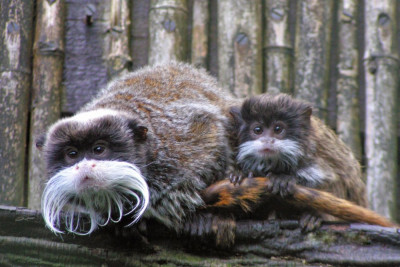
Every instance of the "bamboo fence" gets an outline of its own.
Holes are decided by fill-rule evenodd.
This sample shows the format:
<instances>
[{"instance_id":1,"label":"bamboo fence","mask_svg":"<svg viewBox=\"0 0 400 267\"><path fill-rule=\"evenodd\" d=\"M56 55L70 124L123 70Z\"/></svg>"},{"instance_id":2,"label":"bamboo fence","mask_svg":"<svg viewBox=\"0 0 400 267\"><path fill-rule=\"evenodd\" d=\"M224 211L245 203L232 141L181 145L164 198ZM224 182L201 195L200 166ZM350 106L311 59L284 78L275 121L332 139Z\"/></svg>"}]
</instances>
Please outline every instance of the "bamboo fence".
<instances>
[{"instance_id":1,"label":"bamboo fence","mask_svg":"<svg viewBox=\"0 0 400 267\"><path fill-rule=\"evenodd\" d=\"M173 60L190 62L195 66L205 68L217 77L222 87L240 97L265 93L284 92L313 103L315 115L326 121L352 149L363 165L371 209L398 222L399 216L398 180L399 176L398 145L400 119L399 112L399 29L400 5L394 0L373 0L367 1L345 0L336 1L290 0L217 0L138 0L86 1L38 0L34 1L12 0L0 0L0 126L0 204L39 209L41 192L45 181L45 165L35 146L35 138L44 132L48 126L60 117L72 114L93 97L110 79L149 64L161 63Z\"/></svg>"}]
</instances>

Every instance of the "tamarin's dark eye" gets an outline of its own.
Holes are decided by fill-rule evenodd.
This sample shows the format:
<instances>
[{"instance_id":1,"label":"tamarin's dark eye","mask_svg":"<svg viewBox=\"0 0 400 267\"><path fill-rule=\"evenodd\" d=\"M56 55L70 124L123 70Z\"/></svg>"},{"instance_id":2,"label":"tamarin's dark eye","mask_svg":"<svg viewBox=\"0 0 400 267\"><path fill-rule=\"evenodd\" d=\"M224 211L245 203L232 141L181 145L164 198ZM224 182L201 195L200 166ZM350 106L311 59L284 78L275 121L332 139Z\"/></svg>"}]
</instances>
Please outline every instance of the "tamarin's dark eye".
<instances>
[{"instance_id":1,"label":"tamarin's dark eye","mask_svg":"<svg viewBox=\"0 0 400 267\"><path fill-rule=\"evenodd\" d=\"M275 134L280 134L284 131L284 127L282 125L278 124L276 124L273 129Z\"/></svg>"},{"instance_id":2,"label":"tamarin's dark eye","mask_svg":"<svg viewBox=\"0 0 400 267\"><path fill-rule=\"evenodd\" d=\"M105 146L99 145L97 145L93 147L93 152L94 154L98 154L98 155L103 153L105 150Z\"/></svg>"},{"instance_id":3,"label":"tamarin's dark eye","mask_svg":"<svg viewBox=\"0 0 400 267\"><path fill-rule=\"evenodd\" d=\"M67 157L72 158L70 159L74 159L77 158L79 154L77 150L75 148L71 148L69 149L68 149L66 153Z\"/></svg>"},{"instance_id":4,"label":"tamarin's dark eye","mask_svg":"<svg viewBox=\"0 0 400 267\"><path fill-rule=\"evenodd\" d=\"M253 132L257 135L259 135L263 133L263 131L262 127L258 126L257 125L254 129L253 127Z\"/></svg>"}]
</instances>

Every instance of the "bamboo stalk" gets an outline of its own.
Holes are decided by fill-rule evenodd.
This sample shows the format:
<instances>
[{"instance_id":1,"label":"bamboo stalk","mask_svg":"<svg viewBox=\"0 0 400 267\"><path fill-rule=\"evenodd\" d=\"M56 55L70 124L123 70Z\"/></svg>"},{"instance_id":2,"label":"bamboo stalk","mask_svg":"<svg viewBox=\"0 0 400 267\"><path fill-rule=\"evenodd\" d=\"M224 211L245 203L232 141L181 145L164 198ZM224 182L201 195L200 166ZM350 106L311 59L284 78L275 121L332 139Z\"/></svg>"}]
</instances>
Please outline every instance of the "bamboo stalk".
<instances>
[{"instance_id":1,"label":"bamboo stalk","mask_svg":"<svg viewBox=\"0 0 400 267\"><path fill-rule=\"evenodd\" d=\"M149 23L149 19L150 1L146 0L136 0L131 2L131 22L132 20L131 29L131 36L130 40L131 48L132 66L132 70L135 70L148 64L148 60L149 42L149 34L148 29Z\"/></svg>"},{"instance_id":2,"label":"bamboo stalk","mask_svg":"<svg viewBox=\"0 0 400 267\"><path fill-rule=\"evenodd\" d=\"M149 18L149 64L152 65L158 63L164 63L172 60L179 61L187 61L187 53L188 49L187 38L188 13L186 0L179 0L175 1L167 0L152 0L151 3Z\"/></svg>"},{"instance_id":3,"label":"bamboo stalk","mask_svg":"<svg viewBox=\"0 0 400 267\"><path fill-rule=\"evenodd\" d=\"M33 17L33 1L11 0L1 1L0 15L0 27L1 31L0 44L0 121L1 128L0 133L0 203L12 205L24 205L24 190L26 166L26 141L28 114L28 103L30 86L31 70L31 48Z\"/></svg>"},{"instance_id":4,"label":"bamboo stalk","mask_svg":"<svg viewBox=\"0 0 400 267\"><path fill-rule=\"evenodd\" d=\"M193 5L193 20L192 33L191 56L191 63L198 67L207 68L208 41L208 37L209 15L209 4L208 0L194 0Z\"/></svg>"},{"instance_id":5,"label":"bamboo stalk","mask_svg":"<svg viewBox=\"0 0 400 267\"><path fill-rule=\"evenodd\" d=\"M291 93L292 89L292 82L291 78L293 69L292 63L293 55L293 47L291 41L289 27L289 0L281 0L277 1L273 0L266 0L264 12L265 16L264 45L264 51L265 55L264 62L264 74L266 81L266 91L269 93Z\"/></svg>"},{"instance_id":6,"label":"bamboo stalk","mask_svg":"<svg viewBox=\"0 0 400 267\"><path fill-rule=\"evenodd\" d=\"M226 0L222 0L218 2L218 50L219 80L222 86L228 89L236 96L241 97L262 93L262 80L261 27L261 0L252 1L242 0L234 1Z\"/></svg>"},{"instance_id":7,"label":"bamboo stalk","mask_svg":"<svg viewBox=\"0 0 400 267\"><path fill-rule=\"evenodd\" d=\"M366 141L365 141L367 161L367 191L370 207L379 213L392 219L396 219L396 183L397 169L396 108L398 105L397 100L399 64L399 60L397 52L396 9L396 1L387 0L365 1L365 33L364 37L365 45L364 61L365 71L366 101L367 105L366 110Z\"/></svg>"},{"instance_id":8,"label":"bamboo stalk","mask_svg":"<svg viewBox=\"0 0 400 267\"><path fill-rule=\"evenodd\" d=\"M104 12L105 20L109 22L109 28L106 35L105 41L105 45L107 68L108 79L127 73L132 61L129 50L129 33L131 21L130 20L130 9L128 0L111 0L107 6L108 10Z\"/></svg>"},{"instance_id":9,"label":"bamboo stalk","mask_svg":"<svg viewBox=\"0 0 400 267\"><path fill-rule=\"evenodd\" d=\"M61 111L61 101L64 51L64 31L65 9L65 2L61 0L53 1L39 0L37 3L37 20L35 32L34 47L33 74L32 94L31 125L29 152L29 174L28 207L35 209L40 209L41 197L47 174L42 153L35 147L35 139L46 131L48 127L60 117Z\"/></svg>"},{"instance_id":10,"label":"bamboo stalk","mask_svg":"<svg viewBox=\"0 0 400 267\"><path fill-rule=\"evenodd\" d=\"M313 1L299 0L297 10L297 22L295 52L296 56L295 68L295 95L299 98L308 101L314 105L316 115L326 122L327 116L327 106L329 75L329 59L333 6L333 1L327 0L322 4L318 1Z\"/></svg>"},{"instance_id":11,"label":"bamboo stalk","mask_svg":"<svg viewBox=\"0 0 400 267\"><path fill-rule=\"evenodd\" d=\"M339 136L352 150L358 159L361 160L360 120L358 94L359 90L358 81L358 69L359 71L358 54L359 50L357 40L357 22L359 6L359 1L355 0L341 0L339 3L338 15L339 27L339 55L338 70L339 76L337 82L337 101L338 105L337 112L337 132Z\"/></svg>"}]
</instances>

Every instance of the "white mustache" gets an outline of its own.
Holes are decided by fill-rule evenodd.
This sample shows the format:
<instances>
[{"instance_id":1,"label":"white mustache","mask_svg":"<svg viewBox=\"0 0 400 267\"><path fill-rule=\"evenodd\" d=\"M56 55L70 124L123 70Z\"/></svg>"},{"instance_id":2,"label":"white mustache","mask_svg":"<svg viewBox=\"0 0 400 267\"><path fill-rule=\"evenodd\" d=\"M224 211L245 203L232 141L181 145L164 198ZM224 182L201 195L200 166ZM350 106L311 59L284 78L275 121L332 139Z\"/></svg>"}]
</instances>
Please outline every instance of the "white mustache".
<instances>
[{"instance_id":1,"label":"white mustache","mask_svg":"<svg viewBox=\"0 0 400 267\"><path fill-rule=\"evenodd\" d=\"M132 225L140 219L147 208L150 196L148 186L139 169L134 165L126 162L112 161L90 161L85 159L76 164L60 171L52 177L47 183L42 196L42 214L47 226L55 233L64 233L60 228L63 220L67 231L81 235L86 235L91 233L99 226L103 226L110 222L119 222L123 216L131 215L132 221L128 226ZM83 213L90 217L90 229L85 224ZM86 177L89 177L89 183L85 185L84 181ZM111 214L118 214L117 218L113 218Z\"/></svg>"}]
</instances>

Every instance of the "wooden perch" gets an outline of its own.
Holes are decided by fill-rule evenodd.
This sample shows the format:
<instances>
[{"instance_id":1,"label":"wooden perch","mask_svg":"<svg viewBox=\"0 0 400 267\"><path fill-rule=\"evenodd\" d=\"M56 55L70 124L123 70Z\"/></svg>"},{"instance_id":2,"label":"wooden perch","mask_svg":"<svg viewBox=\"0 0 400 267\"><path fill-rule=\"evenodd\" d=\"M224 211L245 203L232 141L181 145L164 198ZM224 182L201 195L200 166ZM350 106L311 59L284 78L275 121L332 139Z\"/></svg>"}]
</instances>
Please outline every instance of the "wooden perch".
<instances>
[{"instance_id":1,"label":"wooden perch","mask_svg":"<svg viewBox=\"0 0 400 267\"><path fill-rule=\"evenodd\" d=\"M296 206L306 208L310 207L320 212L329 214L341 219L348 221L360 222L388 227L399 227L387 219L369 209L359 206L349 201L336 197L329 193L299 185L293 185L294 189L293 197L280 199ZM203 198L209 207L217 207L222 208L239 207L246 211L250 211L252 206L260 202L265 198L270 197L279 197L277 196L272 196L266 189L269 183L269 179L265 177L259 177L244 179L239 186L232 184L229 180L225 180L218 182L207 188L203 192Z\"/></svg>"},{"instance_id":2,"label":"wooden perch","mask_svg":"<svg viewBox=\"0 0 400 267\"><path fill-rule=\"evenodd\" d=\"M308 233L300 231L298 221L267 221L241 220L237 222L235 246L227 251L218 251L211 245L192 240L190 237L179 235L166 229L155 221L147 221L147 245L140 241L137 235L127 234L117 237L110 227L101 228L89 236L78 236L70 234L56 235L46 228L40 212L23 208L0 206L0 265L15 266L45 265L50 266L70 265L91 266L144 266L161 264L175 266L244 266L318 266L325 264L331 264L335 266L400 266L400 236L396 229L377 226L339 223L326 223L318 230ZM137 228L135 225L129 228L122 228L134 233Z\"/></svg>"}]
</instances>

